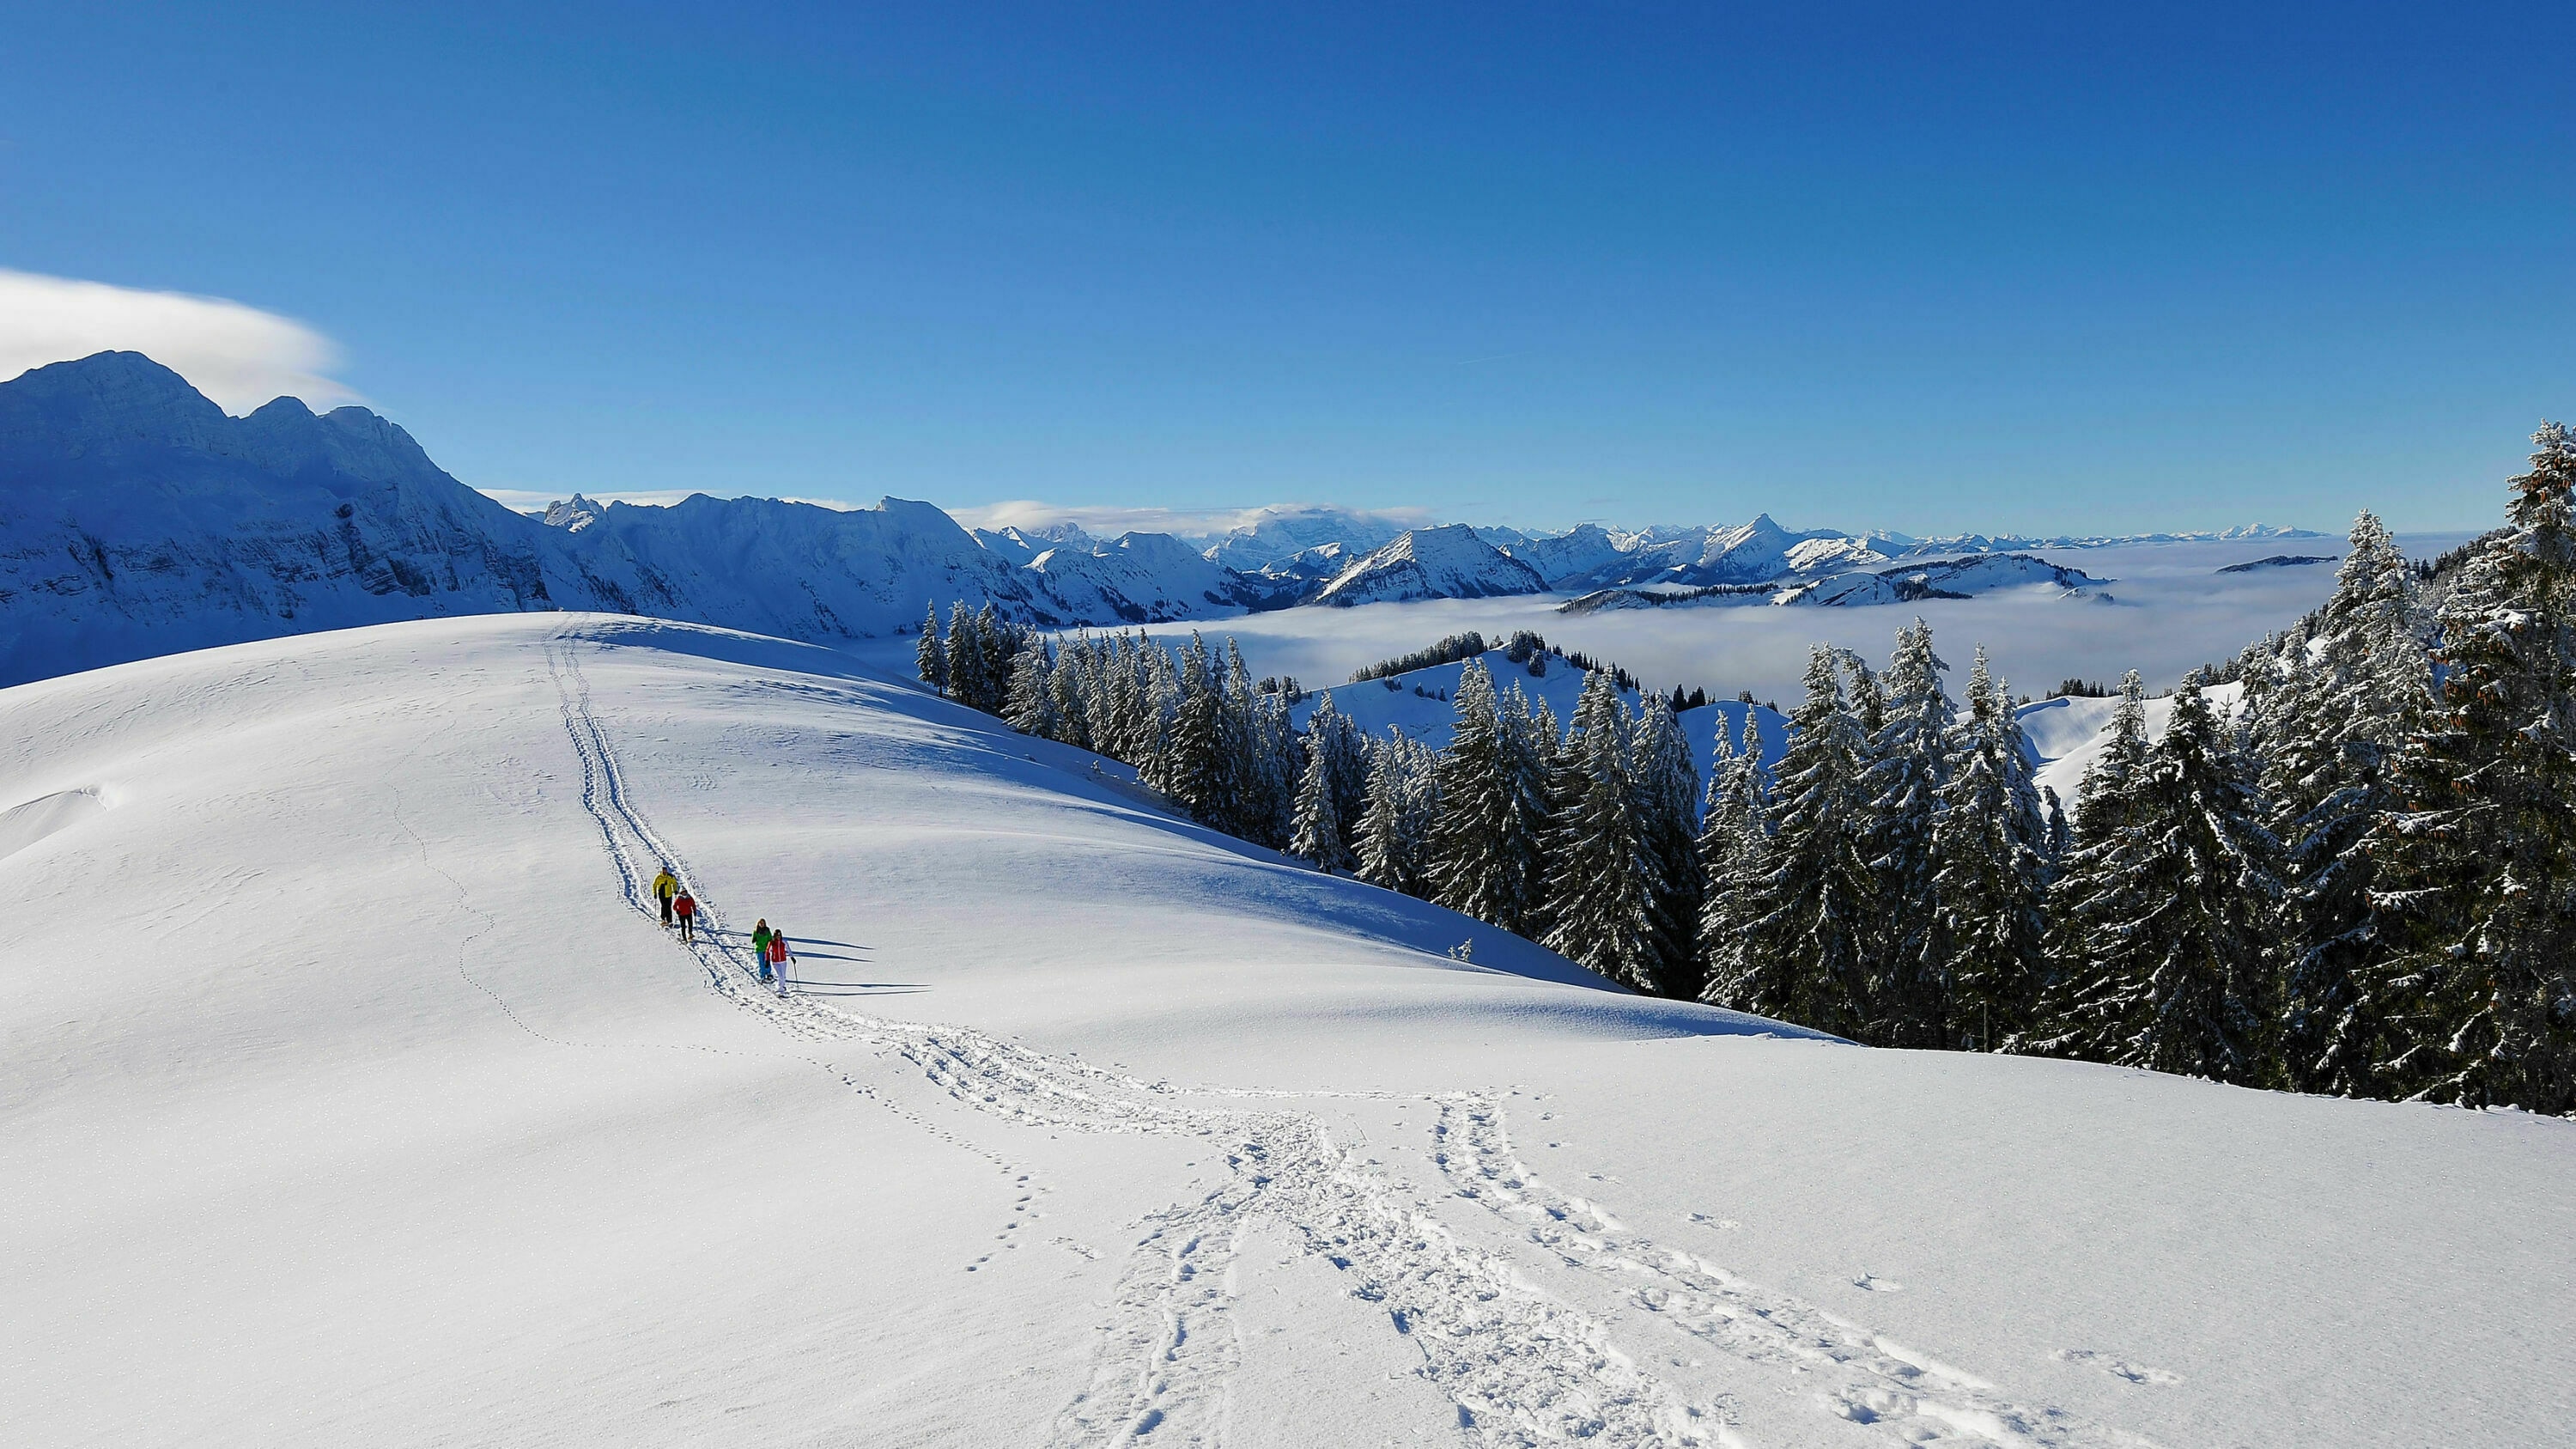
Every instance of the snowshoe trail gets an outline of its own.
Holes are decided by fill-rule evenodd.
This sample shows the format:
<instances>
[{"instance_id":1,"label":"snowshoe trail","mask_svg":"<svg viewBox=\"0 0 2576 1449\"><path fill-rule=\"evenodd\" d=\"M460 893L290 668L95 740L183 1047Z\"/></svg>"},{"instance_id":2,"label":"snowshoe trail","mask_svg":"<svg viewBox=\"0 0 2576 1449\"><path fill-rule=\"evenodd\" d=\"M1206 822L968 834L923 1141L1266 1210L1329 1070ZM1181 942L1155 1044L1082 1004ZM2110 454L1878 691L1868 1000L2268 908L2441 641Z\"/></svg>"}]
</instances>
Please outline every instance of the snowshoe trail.
<instances>
[{"instance_id":1,"label":"snowshoe trail","mask_svg":"<svg viewBox=\"0 0 2576 1449\"><path fill-rule=\"evenodd\" d=\"M657 921L645 887L654 865L666 864L697 899L706 932L686 946L718 994L805 1043L857 1043L909 1066L959 1104L1006 1123L1050 1130L1201 1138L1222 1158L1228 1176L1205 1194L1151 1214L1114 1287L1089 1383L1059 1415L1048 1441L1056 1449L1135 1443L1218 1446L1226 1441L1242 1344L1232 1321L1231 1267L1246 1227L1258 1219L1284 1225L1313 1254L1349 1276L1348 1293L1422 1354L1421 1375L1449 1396L1470 1439L1500 1449L1579 1442L1668 1449L1741 1444L1718 1402L1694 1402L1618 1350L1607 1323L1528 1279L1510 1256L1461 1238L1432 1202L1336 1142L1323 1119L1283 1104L1330 1097L1434 1102L1440 1111L1433 1156L1453 1198L1466 1198L1507 1220L1508 1235L1551 1253L1622 1321L1647 1316L1751 1363L1792 1363L1825 1376L1828 1409L1899 1444L1989 1443L2045 1449L2151 1449L2143 1439L2009 1401L1978 1380L1624 1229L1603 1209L1545 1186L1513 1154L1499 1101L1491 1094L1302 1093L1147 1082L960 1027L876 1018L768 990L723 941L723 909L631 799L571 641L559 635L546 651L583 778L581 795L632 909ZM911 1123L1028 1181L1025 1171L818 1057L808 1059ZM1198 1104L1274 1100L1278 1108Z\"/></svg>"},{"instance_id":2,"label":"snowshoe trail","mask_svg":"<svg viewBox=\"0 0 2576 1449\"><path fill-rule=\"evenodd\" d=\"M1529 1169L1513 1149L1504 1112L1489 1094L1465 1094L1442 1103L1436 1160L1458 1196L1476 1202L1511 1223L1519 1234L1576 1274L1601 1280L1602 1289L1707 1346L1749 1362L1793 1365L1820 1378L1826 1409L1851 1422L1877 1428L1908 1444L1996 1444L2034 1449L2153 1449L2149 1441L2126 1431L2090 1423L2057 1409L2016 1403L1982 1380L1897 1344L1811 1304L1759 1287L1691 1253L1658 1245L1580 1197L1558 1191Z\"/></svg>"}]
</instances>

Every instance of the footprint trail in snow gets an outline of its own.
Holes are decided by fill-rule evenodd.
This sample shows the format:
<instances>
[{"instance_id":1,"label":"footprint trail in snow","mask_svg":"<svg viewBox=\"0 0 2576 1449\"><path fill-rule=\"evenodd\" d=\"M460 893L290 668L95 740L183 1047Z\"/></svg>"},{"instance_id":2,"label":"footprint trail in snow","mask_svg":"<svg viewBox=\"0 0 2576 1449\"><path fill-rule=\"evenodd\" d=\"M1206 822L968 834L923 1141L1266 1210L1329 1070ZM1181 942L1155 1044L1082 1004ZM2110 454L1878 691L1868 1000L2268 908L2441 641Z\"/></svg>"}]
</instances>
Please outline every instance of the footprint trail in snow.
<instances>
[{"instance_id":1,"label":"footprint trail in snow","mask_svg":"<svg viewBox=\"0 0 2576 1449\"><path fill-rule=\"evenodd\" d=\"M1336 1097L1436 1103L1435 1158L1452 1195L1491 1210L1508 1228L1654 1323L1753 1364L1793 1363L1818 1377L1831 1410L1900 1444L1991 1443L2049 1449L2138 1449L2146 1440L2003 1398L1992 1387L1784 1295L1766 1292L1688 1253L1655 1246L1588 1202L1545 1186L1515 1156L1496 1095L1187 1090L1119 1075L960 1027L880 1019L769 991L720 941L723 913L631 799L572 646L559 636L545 651L583 777L581 794L632 908L647 916L650 866L667 863L695 897L710 934L689 947L717 993L804 1042L855 1042L907 1063L958 1102L1002 1121L1054 1130L1200 1138L1220 1153L1229 1175L1205 1195L1154 1212L1118 1280L1090 1382L1058 1416L1049 1443L1061 1449L1134 1442L1213 1446L1225 1443L1241 1343L1231 1321L1231 1270L1244 1230L1258 1219L1280 1223L1349 1278L1349 1296L1370 1305L1423 1356L1419 1372L1457 1405L1461 1428L1482 1445L1531 1446L1577 1442L1667 1449L1740 1444L1720 1403L1692 1401L1614 1346L1609 1325L1530 1281L1508 1257L1462 1238L1427 1199L1376 1171L1314 1115L1281 1106L1198 1106L1186 1098L1285 1101ZM1013 1167L852 1079L850 1084L922 1128L1012 1171Z\"/></svg>"}]
</instances>

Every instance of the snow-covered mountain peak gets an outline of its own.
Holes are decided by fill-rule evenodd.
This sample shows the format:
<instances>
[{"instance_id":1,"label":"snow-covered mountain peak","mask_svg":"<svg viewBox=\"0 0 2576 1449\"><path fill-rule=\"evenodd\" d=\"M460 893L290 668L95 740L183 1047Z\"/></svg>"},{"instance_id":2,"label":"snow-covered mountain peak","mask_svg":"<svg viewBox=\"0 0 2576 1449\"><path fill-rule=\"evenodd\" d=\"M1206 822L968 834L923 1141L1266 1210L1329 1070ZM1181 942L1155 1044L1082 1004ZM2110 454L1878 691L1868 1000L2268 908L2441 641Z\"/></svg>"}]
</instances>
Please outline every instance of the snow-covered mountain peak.
<instances>
[{"instance_id":1,"label":"snow-covered mountain peak","mask_svg":"<svg viewBox=\"0 0 2576 1449\"><path fill-rule=\"evenodd\" d=\"M93 453L172 448L219 452L236 423L176 372L137 352L102 352L86 358L33 369L0 387L0 455L27 460L87 456Z\"/></svg>"},{"instance_id":2,"label":"snow-covered mountain peak","mask_svg":"<svg viewBox=\"0 0 2576 1449\"><path fill-rule=\"evenodd\" d=\"M1315 602L1338 605L1438 597L1475 598L1545 592L1548 583L1535 569L1484 542L1470 526L1455 524L1408 532L1350 565L1316 596Z\"/></svg>"},{"instance_id":3,"label":"snow-covered mountain peak","mask_svg":"<svg viewBox=\"0 0 2576 1449\"><path fill-rule=\"evenodd\" d=\"M1388 543L1402 531L1402 525L1377 514L1330 507L1288 505L1257 509L1249 520L1211 539L1203 551L1207 559L1247 573L1260 571L1281 560L1327 544L1339 544L1355 552L1366 552Z\"/></svg>"},{"instance_id":4,"label":"snow-covered mountain peak","mask_svg":"<svg viewBox=\"0 0 2576 1449\"><path fill-rule=\"evenodd\" d=\"M540 519L545 526L577 532L595 523L604 511L605 506L576 492L570 499L552 501Z\"/></svg>"}]
</instances>

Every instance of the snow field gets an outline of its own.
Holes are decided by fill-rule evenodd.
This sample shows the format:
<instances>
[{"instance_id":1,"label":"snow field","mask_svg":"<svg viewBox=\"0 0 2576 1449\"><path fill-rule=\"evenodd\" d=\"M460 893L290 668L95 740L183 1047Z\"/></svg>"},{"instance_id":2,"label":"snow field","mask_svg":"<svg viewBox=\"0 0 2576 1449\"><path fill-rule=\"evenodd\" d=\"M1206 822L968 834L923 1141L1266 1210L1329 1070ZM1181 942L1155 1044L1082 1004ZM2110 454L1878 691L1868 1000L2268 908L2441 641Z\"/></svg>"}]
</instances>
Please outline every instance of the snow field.
<instances>
[{"instance_id":1,"label":"snow field","mask_svg":"<svg viewBox=\"0 0 2576 1449\"><path fill-rule=\"evenodd\" d=\"M556 615L399 625L158 660L0 692L0 808L95 791L9 858L25 924L0 968L0 1202L23 1249L0 1262L0 1417L42 1443L598 1442L1727 1444L2544 1443L2576 1408L2562 1274L2576 1157L2567 1123L2249 1093L2078 1064L1860 1051L1722 1013L1601 991L1560 960L1422 905L1308 872L1152 813L1074 754L858 672L828 652L688 627ZM640 883L666 860L699 892L718 934L684 951L645 916ZM738 934L763 915L800 941L802 993L782 1000L751 980Z\"/></svg>"}]
</instances>

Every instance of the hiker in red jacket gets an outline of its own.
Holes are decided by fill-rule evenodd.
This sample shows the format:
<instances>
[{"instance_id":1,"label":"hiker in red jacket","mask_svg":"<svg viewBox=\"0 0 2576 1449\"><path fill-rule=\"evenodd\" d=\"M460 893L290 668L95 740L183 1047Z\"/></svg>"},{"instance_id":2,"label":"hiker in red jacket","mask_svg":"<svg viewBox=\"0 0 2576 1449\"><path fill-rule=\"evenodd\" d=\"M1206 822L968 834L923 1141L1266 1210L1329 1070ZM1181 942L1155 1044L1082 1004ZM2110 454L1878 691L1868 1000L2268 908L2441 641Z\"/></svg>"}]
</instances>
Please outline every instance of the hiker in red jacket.
<instances>
[{"instance_id":1,"label":"hiker in red jacket","mask_svg":"<svg viewBox=\"0 0 2576 1449\"><path fill-rule=\"evenodd\" d=\"M672 909L678 923L681 939L685 945L694 942L694 921L697 911L697 903L692 895L684 888L672 899Z\"/></svg>"},{"instance_id":2,"label":"hiker in red jacket","mask_svg":"<svg viewBox=\"0 0 2576 1449\"><path fill-rule=\"evenodd\" d=\"M788 966L793 959L789 949L787 939L783 932L773 930L767 942L768 973L774 978L775 988L782 997L789 993Z\"/></svg>"}]
</instances>

